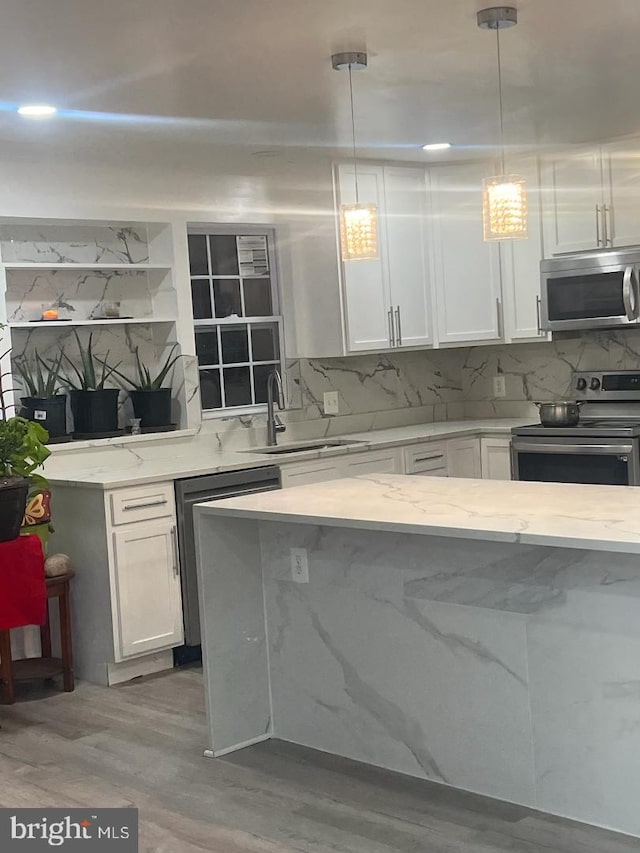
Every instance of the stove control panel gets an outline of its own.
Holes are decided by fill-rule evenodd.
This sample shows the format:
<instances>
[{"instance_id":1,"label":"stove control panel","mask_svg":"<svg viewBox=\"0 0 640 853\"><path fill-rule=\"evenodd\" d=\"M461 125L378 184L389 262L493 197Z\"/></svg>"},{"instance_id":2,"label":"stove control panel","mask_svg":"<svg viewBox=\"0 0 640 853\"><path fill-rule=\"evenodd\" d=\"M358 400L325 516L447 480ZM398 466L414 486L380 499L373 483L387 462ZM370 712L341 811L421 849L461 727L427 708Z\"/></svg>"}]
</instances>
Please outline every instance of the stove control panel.
<instances>
[{"instance_id":1,"label":"stove control panel","mask_svg":"<svg viewBox=\"0 0 640 853\"><path fill-rule=\"evenodd\" d=\"M577 372L573 374L571 383L572 391L576 399L590 401L640 401L640 371L590 371L588 372Z\"/></svg>"}]
</instances>

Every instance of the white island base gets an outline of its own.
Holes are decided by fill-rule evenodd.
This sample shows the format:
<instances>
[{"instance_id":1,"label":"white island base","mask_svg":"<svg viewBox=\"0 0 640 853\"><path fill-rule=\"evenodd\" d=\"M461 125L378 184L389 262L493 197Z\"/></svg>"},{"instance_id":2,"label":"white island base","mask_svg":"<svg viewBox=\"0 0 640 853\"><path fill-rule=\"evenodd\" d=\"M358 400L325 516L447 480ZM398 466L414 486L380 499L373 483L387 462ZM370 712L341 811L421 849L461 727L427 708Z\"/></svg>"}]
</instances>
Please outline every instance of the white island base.
<instances>
[{"instance_id":1,"label":"white island base","mask_svg":"<svg viewBox=\"0 0 640 853\"><path fill-rule=\"evenodd\" d=\"M197 514L204 661L209 725L209 754L216 756L273 737L640 837L640 489L632 489L379 476L309 486L201 505ZM292 580L291 548L308 552L309 583Z\"/></svg>"}]
</instances>

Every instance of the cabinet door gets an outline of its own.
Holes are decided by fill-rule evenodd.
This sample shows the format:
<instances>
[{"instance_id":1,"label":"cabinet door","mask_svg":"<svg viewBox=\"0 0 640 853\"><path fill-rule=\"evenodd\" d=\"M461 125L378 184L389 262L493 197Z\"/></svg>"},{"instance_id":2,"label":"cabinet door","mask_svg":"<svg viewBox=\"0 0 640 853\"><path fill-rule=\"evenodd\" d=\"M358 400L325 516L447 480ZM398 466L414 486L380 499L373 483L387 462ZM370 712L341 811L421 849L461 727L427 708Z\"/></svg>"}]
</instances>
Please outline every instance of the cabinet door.
<instances>
[{"instance_id":1,"label":"cabinet door","mask_svg":"<svg viewBox=\"0 0 640 853\"><path fill-rule=\"evenodd\" d=\"M283 465L281 469L282 487L285 488L298 485L303 485L317 483L340 478L342 474L335 459L329 459L327 460L316 460L305 463L297 463L289 465Z\"/></svg>"},{"instance_id":2,"label":"cabinet door","mask_svg":"<svg viewBox=\"0 0 640 853\"><path fill-rule=\"evenodd\" d=\"M545 162L542 173L543 183L543 206L544 248L547 256L558 254L603 248L604 226L602 216L603 204L601 154L600 148L596 147L558 156Z\"/></svg>"},{"instance_id":3,"label":"cabinet door","mask_svg":"<svg viewBox=\"0 0 640 853\"><path fill-rule=\"evenodd\" d=\"M384 199L385 207L383 219L391 303L395 328L395 343L397 347L413 347L432 344L432 321L430 303L430 288L427 264L426 229L426 182L424 169L397 167L384 167Z\"/></svg>"},{"instance_id":4,"label":"cabinet door","mask_svg":"<svg viewBox=\"0 0 640 853\"><path fill-rule=\"evenodd\" d=\"M434 168L432 172L434 281L437 301L437 337L441 343L457 343L501 340L501 299L499 253L497 244L483 242L482 191L483 179L493 172L491 164L469 164Z\"/></svg>"},{"instance_id":5,"label":"cabinet door","mask_svg":"<svg viewBox=\"0 0 640 853\"><path fill-rule=\"evenodd\" d=\"M364 164L358 167L358 177L359 195L361 202L369 202L378 204L380 256L378 260L360 260L341 263L341 274L345 311L346 347L349 352L386 349L391 347L390 332L390 301L387 276L387 261L382 233L383 201L383 171L381 167ZM351 204L356 202L354 169L349 165L339 165L337 169L339 197L339 203Z\"/></svg>"},{"instance_id":6,"label":"cabinet door","mask_svg":"<svg viewBox=\"0 0 640 853\"><path fill-rule=\"evenodd\" d=\"M504 480L508 480L512 479L511 472L511 443L509 438L483 438L481 441L481 466L483 479Z\"/></svg>"},{"instance_id":7,"label":"cabinet door","mask_svg":"<svg viewBox=\"0 0 640 853\"><path fill-rule=\"evenodd\" d=\"M640 245L640 140L635 139L606 145L603 150L603 164L605 195L607 206L607 229L608 245L618 247Z\"/></svg>"},{"instance_id":8,"label":"cabinet door","mask_svg":"<svg viewBox=\"0 0 640 853\"><path fill-rule=\"evenodd\" d=\"M504 300L505 338L507 342L522 340L549 340L550 336L540 331L539 324L540 270L540 262L543 256L540 181L537 158L532 157L508 163L510 172L521 175L527 180L528 200L528 236L526 240L505 241L500 244L503 300Z\"/></svg>"},{"instance_id":9,"label":"cabinet door","mask_svg":"<svg viewBox=\"0 0 640 853\"><path fill-rule=\"evenodd\" d=\"M114 549L117 636L116 641L116 660L180 645L183 641L182 606L175 526L172 519L161 521L145 522L128 525L113 533Z\"/></svg>"},{"instance_id":10,"label":"cabinet door","mask_svg":"<svg viewBox=\"0 0 640 853\"><path fill-rule=\"evenodd\" d=\"M461 439L452 439L447 441L448 477L474 478L481 478L482 474L481 464L480 441L476 438L465 438Z\"/></svg>"},{"instance_id":11,"label":"cabinet door","mask_svg":"<svg viewBox=\"0 0 640 853\"><path fill-rule=\"evenodd\" d=\"M400 473L400 452L396 447L391 449L350 454L346 457L342 457L342 465L345 476L352 477L360 475L383 473Z\"/></svg>"}]
</instances>

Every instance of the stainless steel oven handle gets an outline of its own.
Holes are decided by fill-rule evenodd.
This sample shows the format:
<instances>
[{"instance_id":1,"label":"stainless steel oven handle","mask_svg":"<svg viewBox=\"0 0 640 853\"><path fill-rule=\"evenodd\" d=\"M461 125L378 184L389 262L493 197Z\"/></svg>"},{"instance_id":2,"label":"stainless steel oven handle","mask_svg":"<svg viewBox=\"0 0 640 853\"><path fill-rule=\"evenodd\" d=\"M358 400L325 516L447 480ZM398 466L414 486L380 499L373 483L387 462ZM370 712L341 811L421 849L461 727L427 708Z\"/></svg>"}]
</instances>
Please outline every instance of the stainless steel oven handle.
<instances>
[{"instance_id":1,"label":"stainless steel oven handle","mask_svg":"<svg viewBox=\"0 0 640 853\"><path fill-rule=\"evenodd\" d=\"M545 441L539 443L513 440L512 446L515 453L549 453L573 455L629 455L633 453L634 449L631 444L618 445L616 444L568 444L548 443Z\"/></svg>"},{"instance_id":2,"label":"stainless steel oven handle","mask_svg":"<svg viewBox=\"0 0 640 853\"><path fill-rule=\"evenodd\" d=\"M630 265L625 268L623 279L623 285L622 294L626 317L631 321L637 319L638 315L637 273L634 266Z\"/></svg>"}]
</instances>

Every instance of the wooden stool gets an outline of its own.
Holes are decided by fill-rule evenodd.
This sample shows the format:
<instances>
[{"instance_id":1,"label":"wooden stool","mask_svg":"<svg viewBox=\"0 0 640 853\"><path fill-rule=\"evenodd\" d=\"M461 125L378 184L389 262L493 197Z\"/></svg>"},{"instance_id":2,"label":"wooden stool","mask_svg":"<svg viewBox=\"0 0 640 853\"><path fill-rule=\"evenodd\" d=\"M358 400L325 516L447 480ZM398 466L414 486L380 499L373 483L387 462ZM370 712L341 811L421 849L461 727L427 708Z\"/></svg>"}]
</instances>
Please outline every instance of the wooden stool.
<instances>
[{"instance_id":1,"label":"wooden stool","mask_svg":"<svg viewBox=\"0 0 640 853\"><path fill-rule=\"evenodd\" d=\"M40 629L42 652L40 658L32 658L16 661L12 660L10 636L10 630L0 631L0 677L2 681L2 704L13 704L15 700L15 682L42 679L50 679L62 673L64 692L74 691L74 678L72 664L72 637L70 603L70 580L75 574L72 569L63 574L46 579L47 599L58 598L61 658L52 658L51 638L48 609L46 622Z\"/></svg>"}]
</instances>

